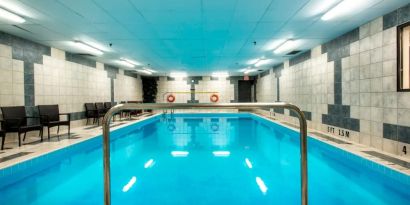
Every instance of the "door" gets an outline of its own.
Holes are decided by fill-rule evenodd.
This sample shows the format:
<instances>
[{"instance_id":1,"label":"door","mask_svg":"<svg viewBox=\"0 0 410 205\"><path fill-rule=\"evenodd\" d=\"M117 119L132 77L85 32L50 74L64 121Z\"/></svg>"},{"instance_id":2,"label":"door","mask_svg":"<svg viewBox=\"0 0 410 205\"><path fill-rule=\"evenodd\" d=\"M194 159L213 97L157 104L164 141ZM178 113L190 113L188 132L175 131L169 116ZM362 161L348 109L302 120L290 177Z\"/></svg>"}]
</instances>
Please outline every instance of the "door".
<instances>
[{"instance_id":1,"label":"door","mask_svg":"<svg viewBox=\"0 0 410 205\"><path fill-rule=\"evenodd\" d=\"M238 102L252 102L252 81L239 80L238 83Z\"/></svg>"}]
</instances>

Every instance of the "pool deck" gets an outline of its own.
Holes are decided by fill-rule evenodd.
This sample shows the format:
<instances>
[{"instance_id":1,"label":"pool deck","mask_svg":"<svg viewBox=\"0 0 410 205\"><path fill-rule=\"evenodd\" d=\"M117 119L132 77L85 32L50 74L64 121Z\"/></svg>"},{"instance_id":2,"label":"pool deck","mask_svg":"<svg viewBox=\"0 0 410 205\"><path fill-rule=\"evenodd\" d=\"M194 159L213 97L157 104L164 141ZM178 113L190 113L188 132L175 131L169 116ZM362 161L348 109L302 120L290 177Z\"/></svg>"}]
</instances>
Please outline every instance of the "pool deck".
<instances>
[{"instance_id":1,"label":"pool deck","mask_svg":"<svg viewBox=\"0 0 410 205\"><path fill-rule=\"evenodd\" d=\"M60 130L61 134L58 139L54 131L50 140L49 141L45 133L44 142L40 142L39 137L28 135L26 140L21 147L17 147L17 137L9 136L6 138L5 149L0 151L0 169L8 167L19 163L48 153L95 137L103 133L101 126L91 125L73 128L69 139L66 133L66 130ZM344 140L313 129L308 129L308 135L316 139L354 154L377 163L398 171L407 175L410 175L410 160L383 152L379 150L353 142ZM114 130L156 115L145 114L138 117L133 118L130 120L124 120L113 122L111 126L113 131ZM299 131L298 126L290 123L274 119L274 118L258 113L253 114L260 116L273 122L278 123L293 130Z\"/></svg>"}]
</instances>

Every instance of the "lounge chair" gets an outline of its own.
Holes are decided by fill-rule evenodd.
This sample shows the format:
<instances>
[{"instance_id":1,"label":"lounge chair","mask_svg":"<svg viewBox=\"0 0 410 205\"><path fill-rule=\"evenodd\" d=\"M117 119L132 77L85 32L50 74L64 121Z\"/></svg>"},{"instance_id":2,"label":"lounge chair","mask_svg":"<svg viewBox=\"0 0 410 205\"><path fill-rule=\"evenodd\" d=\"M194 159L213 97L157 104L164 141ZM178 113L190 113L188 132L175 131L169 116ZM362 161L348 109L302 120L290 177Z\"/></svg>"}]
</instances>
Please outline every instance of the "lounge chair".
<instances>
[{"instance_id":1,"label":"lounge chair","mask_svg":"<svg viewBox=\"0 0 410 205\"><path fill-rule=\"evenodd\" d=\"M104 115L105 115L107 111L104 105L104 103L100 102L96 103L95 102L95 106L97 111L98 116L97 121L97 125L99 125L100 118L104 117Z\"/></svg>"},{"instance_id":2,"label":"lounge chair","mask_svg":"<svg viewBox=\"0 0 410 205\"><path fill-rule=\"evenodd\" d=\"M57 134L58 138L59 130L60 126L68 126L68 138L70 135L70 114L68 113L60 113L59 110L59 106L57 105L39 105L38 108L42 126L47 127L48 133L48 139L50 139L50 128L57 126ZM60 118L61 114L62 115L68 116L66 120L60 120Z\"/></svg>"},{"instance_id":3,"label":"lounge chair","mask_svg":"<svg viewBox=\"0 0 410 205\"><path fill-rule=\"evenodd\" d=\"M28 119L39 119L39 117L28 116L26 115L26 111L24 106L15 106L11 107L1 107L1 109L3 116L3 120L2 127L4 134L17 132L19 141L19 146L21 146L21 134L24 133L24 136L23 141L24 141L26 137L26 133L32 131L39 131L39 137L41 137L41 141L43 141L43 128L41 124L39 123L30 123L29 124Z\"/></svg>"},{"instance_id":4,"label":"lounge chair","mask_svg":"<svg viewBox=\"0 0 410 205\"><path fill-rule=\"evenodd\" d=\"M93 125L98 117L98 112L96 108L94 103L85 103L85 109L86 109L85 113L87 120L86 125L88 125L89 121L89 119L93 119Z\"/></svg>"}]
</instances>

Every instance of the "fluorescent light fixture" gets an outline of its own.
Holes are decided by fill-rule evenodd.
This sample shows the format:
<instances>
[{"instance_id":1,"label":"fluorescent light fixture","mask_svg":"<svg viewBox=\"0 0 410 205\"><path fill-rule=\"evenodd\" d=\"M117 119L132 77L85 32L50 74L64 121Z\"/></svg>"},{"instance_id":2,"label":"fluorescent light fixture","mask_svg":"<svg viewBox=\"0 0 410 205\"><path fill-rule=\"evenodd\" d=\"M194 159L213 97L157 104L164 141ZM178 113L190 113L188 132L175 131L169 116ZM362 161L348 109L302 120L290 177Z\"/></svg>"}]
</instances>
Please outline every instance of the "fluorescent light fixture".
<instances>
[{"instance_id":1,"label":"fluorescent light fixture","mask_svg":"<svg viewBox=\"0 0 410 205\"><path fill-rule=\"evenodd\" d=\"M381 1L379 0L343 0L335 6L326 12L321 18L321 20L326 21L330 20L347 15L351 15L355 13L359 12L374 5L376 3Z\"/></svg>"},{"instance_id":2,"label":"fluorescent light fixture","mask_svg":"<svg viewBox=\"0 0 410 205\"><path fill-rule=\"evenodd\" d=\"M171 72L170 75L170 77L175 78L180 78L187 77L187 73L183 72Z\"/></svg>"},{"instance_id":3,"label":"fluorescent light fixture","mask_svg":"<svg viewBox=\"0 0 410 205\"><path fill-rule=\"evenodd\" d=\"M258 67L272 63L273 63L273 59L264 59L259 61L253 66Z\"/></svg>"},{"instance_id":4,"label":"fluorescent light fixture","mask_svg":"<svg viewBox=\"0 0 410 205\"><path fill-rule=\"evenodd\" d=\"M226 157L230 156L230 151L213 151L213 155L217 157Z\"/></svg>"},{"instance_id":5,"label":"fluorescent light fixture","mask_svg":"<svg viewBox=\"0 0 410 205\"><path fill-rule=\"evenodd\" d=\"M173 157L187 157L189 154L189 152L187 151L172 151L171 154Z\"/></svg>"},{"instance_id":6,"label":"fluorescent light fixture","mask_svg":"<svg viewBox=\"0 0 410 205\"><path fill-rule=\"evenodd\" d=\"M259 177L256 177L256 182L260 190L263 194L267 194L266 193L268 189L265 184L263 180Z\"/></svg>"},{"instance_id":7,"label":"fluorescent light fixture","mask_svg":"<svg viewBox=\"0 0 410 205\"><path fill-rule=\"evenodd\" d=\"M20 24L25 22L26 20L23 18L15 14L4 9L0 8L0 18L7 20L7 21L11 21L11 22Z\"/></svg>"},{"instance_id":8,"label":"fluorescent light fixture","mask_svg":"<svg viewBox=\"0 0 410 205\"><path fill-rule=\"evenodd\" d=\"M144 164L144 168L147 168L145 169L152 167L154 165L154 161L155 160L151 159L149 160Z\"/></svg>"},{"instance_id":9,"label":"fluorescent light fixture","mask_svg":"<svg viewBox=\"0 0 410 205\"><path fill-rule=\"evenodd\" d=\"M249 74L249 73L257 71L256 69L249 69L245 71L244 70L244 74Z\"/></svg>"},{"instance_id":10,"label":"fluorescent light fixture","mask_svg":"<svg viewBox=\"0 0 410 205\"><path fill-rule=\"evenodd\" d=\"M152 73L158 72L157 71L144 67L143 69Z\"/></svg>"},{"instance_id":11,"label":"fluorescent light fixture","mask_svg":"<svg viewBox=\"0 0 410 205\"><path fill-rule=\"evenodd\" d=\"M213 77L222 78L230 77L229 76L228 72L214 72L210 75Z\"/></svg>"},{"instance_id":12,"label":"fluorescent light fixture","mask_svg":"<svg viewBox=\"0 0 410 205\"><path fill-rule=\"evenodd\" d=\"M248 61L247 62L248 65L251 65L255 64L261 60L258 58L254 59L252 59Z\"/></svg>"},{"instance_id":13,"label":"fluorescent light fixture","mask_svg":"<svg viewBox=\"0 0 410 205\"><path fill-rule=\"evenodd\" d=\"M277 39L270 41L264 48L264 50L268 51L275 50L277 48L287 40L285 39Z\"/></svg>"},{"instance_id":14,"label":"fluorescent light fixture","mask_svg":"<svg viewBox=\"0 0 410 205\"><path fill-rule=\"evenodd\" d=\"M253 168L253 166L249 159L247 158L245 158L245 162L248 168L251 169Z\"/></svg>"},{"instance_id":15,"label":"fluorescent light fixture","mask_svg":"<svg viewBox=\"0 0 410 205\"><path fill-rule=\"evenodd\" d=\"M128 67L132 68L136 66L133 64L123 60L120 60L116 62L119 64L127 67Z\"/></svg>"},{"instance_id":16,"label":"fluorescent light fixture","mask_svg":"<svg viewBox=\"0 0 410 205\"><path fill-rule=\"evenodd\" d=\"M283 54L293 49L297 46L297 41L295 40L290 39L286 41L276 49L274 51L275 54Z\"/></svg>"},{"instance_id":17,"label":"fluorescent light fixture","mask_svg":"<svg viewBox=\"0 0 410 205\"><path fill-rule=\"evenodd\" d=\"M151 74L153 73L147 70L141 69L136 70L137 72L142 73L149 75L153 75Z\"/></svg>"},{"instance_id":18,"label":"fluorescent light fixture","mask_svg":"<svg viewBox=\"0 0 410 205\"><path fill-rule=\"evenodd\" d=\"M135 66L141 65L142 64L136 61L125 58L121 58L121 61L128 62L126 63L131 64Z\"/></svg>"},{"instance_id":19,"label":"fluorescent light fixture","mask_svg":"<svg viewBox=\"0 0 410 205\"><path fill-rule=\"evenodd\" d=\"M130 190L137 180L137 179L134 175L127 184L123 187L122 191L124 192L128 192Z\"/></svg>"},{"instance_id":20,"label":"fluorescent light fixture","mask_svg":"<svg viewBox=\"0 0 410 205\"><path fill-rule=\"evenodd\" d=\"M311 1L307 7L308 17L314 16L322 14L335 6L343 0L327 0L323 1Z\"/></svg>"},{"instance_id":21,"label":"fluorescent light fixture","mask_svg":"<svg viewBox=\"0 0 410 205\"><path fill-rule=\"evenodd\" d=\"M79 48L86 51L90 52L92 54L98 55L102 55L103 53L102 51L98 49L83 42L79 41L75 41L75 45Z\"/></svg>"}]
</instances>

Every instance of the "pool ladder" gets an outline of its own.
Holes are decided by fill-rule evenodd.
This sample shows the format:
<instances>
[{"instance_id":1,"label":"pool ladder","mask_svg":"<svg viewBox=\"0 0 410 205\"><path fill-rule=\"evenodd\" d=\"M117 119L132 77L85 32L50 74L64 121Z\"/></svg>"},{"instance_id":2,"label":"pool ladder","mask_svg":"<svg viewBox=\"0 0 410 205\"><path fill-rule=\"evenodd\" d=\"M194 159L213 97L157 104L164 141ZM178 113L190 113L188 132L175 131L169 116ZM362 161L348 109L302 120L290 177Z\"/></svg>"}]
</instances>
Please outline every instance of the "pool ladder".
<instances>
[{"instance_id":1,"label":"pool ladder","mask_svg":"<svg viewBox=\"0 0 410 205\"><path fill-rule=\"evenodd\" d=\"M301 205L308 205L308 192L307 147L307 123L303 112L296 106L292 104L283 102L277 102L273 103L148 103L138 104L136 103L120 104L113 107L106 113L103 119L103 160L104 164L103 168L104 174L104 205L111 205L111 194L110 147L110 122L114 114L124 110L131 110L148 109L152 110L157 109L161 109L165 110L170 109L172 113L176 109L213 109L217 108L232 109L251 109L274 108L283 108L295 111L299 119L300 129L300 159L301 173L300 171L301 179Z\"/></svg>"}]
</instances>

